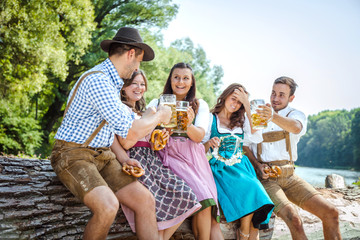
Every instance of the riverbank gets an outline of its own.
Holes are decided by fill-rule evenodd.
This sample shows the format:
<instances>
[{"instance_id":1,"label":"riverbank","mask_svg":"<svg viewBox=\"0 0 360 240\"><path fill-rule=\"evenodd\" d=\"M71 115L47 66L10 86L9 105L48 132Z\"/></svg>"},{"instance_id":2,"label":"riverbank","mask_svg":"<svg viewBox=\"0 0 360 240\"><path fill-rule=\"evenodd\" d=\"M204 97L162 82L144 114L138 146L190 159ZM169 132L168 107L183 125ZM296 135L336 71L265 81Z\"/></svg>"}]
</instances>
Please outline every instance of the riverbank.
<instances>
[{"instance_id":1,"label":"riverbank","mask_svg":"<svg viewBox=\"0 0 360 240\"><path fill-rule=\"evenodd\" d=\"M356 240L360 239L360 188L356 187L349 187L345 189L339 189L317 188L325 198L337 207L340 213L339 217L340 221L340 229L343 239L352 240ZM304 228L309 240L317 240L323 239L322 226L320 219L304 210L297 208L303 220ZM275 220L274 227L273 235L272 239L277 240L286 240L291 239L290 231L288 229L284 221L277 217Z\"/></svg>"},{"instance_id":2,"label":"riverbank","mask_svg":"<svg viewBox=\"0 0 360 240\"><path fill-rule=\"evenodd\" d=\"M333 169L319 168L303 167L299 167L299 166L295 168L295 173L300 177L315 187L325 187L325 180L328 175L335 174L339 175L343 177L347 186L354 186L354 184L353 183L358 181L360 176L360 172L358 171L342 170Z\"/></svg>"},{"instance_id":3,"label":"riverbank","mask_svg":"<svg viewBox=\"0 0 360 240\"><path fill-rule=\"evenodd\" d=\"M360 168L354 167L342 167L326 168L316 167L310 166L296 165L295 163L295 167L313 168L324 169L340 170L355 171L360 171Z\"/></svg>"}]
</instances>

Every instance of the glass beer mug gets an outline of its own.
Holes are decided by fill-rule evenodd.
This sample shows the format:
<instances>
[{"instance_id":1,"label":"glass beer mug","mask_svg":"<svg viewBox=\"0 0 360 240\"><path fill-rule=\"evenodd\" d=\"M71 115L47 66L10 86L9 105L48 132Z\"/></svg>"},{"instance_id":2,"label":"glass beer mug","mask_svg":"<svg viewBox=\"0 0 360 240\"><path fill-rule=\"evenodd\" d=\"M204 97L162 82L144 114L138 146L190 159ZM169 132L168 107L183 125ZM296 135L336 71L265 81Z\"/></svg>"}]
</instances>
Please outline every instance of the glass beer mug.
<instances>
[{"instance_id":1,"label":"glass beer mug","mask_svg":"<svg viewBox=\"0 0 360 240\"><path fill-rule=\"evenodd\" d=\"M267 127L267 123L268 123L270 119L266 119L259 116L259 114L255 111L258 109L260 109L259 106L264 105L265 105L265 101L262 99L257 99L250 101L251 113L251 119L253 127L253 129L263 129Z\"/></svg>"},{"instance_id":2,"label":"glass beer mug","mask_svg":"<svg viewBox=\"0 0 360 240\"><path fill-rule=\"evenodd\" d=\"M176 102L176 95L172 94L163 94L160 96L160 100L159 104L165 106L169 106L171 109L172 113L170 122L167 124L161 124L162 127L167 128L173 128L177 127L177 121Z\"/></svg>"},{"instance_id":3,"label":"glass beer mug","mask_svg":"<svg viewBox=\"0 0 360 240\"><path fill-rule=\"evenodd\" d=\"M177 122L177 127L172 131L178 133L183 133L187 131L187 128L189 121L187 113L187 109L189 105L189 102L187 101L177 101L176 104Z\"/></svg>"}]
</instances>

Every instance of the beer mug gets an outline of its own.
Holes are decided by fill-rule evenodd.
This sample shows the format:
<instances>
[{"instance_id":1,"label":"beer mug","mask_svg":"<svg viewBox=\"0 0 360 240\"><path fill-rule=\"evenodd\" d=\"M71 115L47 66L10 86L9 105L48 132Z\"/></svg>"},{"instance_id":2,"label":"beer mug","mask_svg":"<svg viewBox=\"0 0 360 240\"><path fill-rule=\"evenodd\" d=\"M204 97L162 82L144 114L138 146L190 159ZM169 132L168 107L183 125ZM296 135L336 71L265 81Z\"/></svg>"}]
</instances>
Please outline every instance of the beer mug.
<instances>
[{"instance_id":1,"label":"beer mug","mask_svg":"<svg viewBox=\"0 0 360 240\"><path fill-rule=\"evenodd\" d=\"M172 94L163 94L160 96L160 100L159 104L165 106L169 106L171 109L172 113L170 122L167 124L161 124L162 127L167 128L173 128L177 127L177 121L176 102L176 95Z\"/></svg>"},{"instance_id":2,"label":"beer mug","mask_svg":"<svg viewBox=\"0 0 360 240\"><path fill-rule=\"evenodd\" d=\"M253 129L263 129L267 127L267 123L269 122L269 119L267 119L260 117L256 110L261 108L258 106L265 105L265 101L262 99L256 99L251 101L250 100L251 114L251 119L253 127Z\"/></svg>"},{"instance_id":3,"label":"beer mug","mask_svg":"<svg viewBox=\"0 0 360 240\"><path fill-rule=\"evenodd\" d=\"M183 133L187 131L187 128L189 121L187 113L187 109L189 105L189 102L187 101L177 101L176 103L177 121L177 127L172 131L178 133Z\"/></svg>"}]
</instances>

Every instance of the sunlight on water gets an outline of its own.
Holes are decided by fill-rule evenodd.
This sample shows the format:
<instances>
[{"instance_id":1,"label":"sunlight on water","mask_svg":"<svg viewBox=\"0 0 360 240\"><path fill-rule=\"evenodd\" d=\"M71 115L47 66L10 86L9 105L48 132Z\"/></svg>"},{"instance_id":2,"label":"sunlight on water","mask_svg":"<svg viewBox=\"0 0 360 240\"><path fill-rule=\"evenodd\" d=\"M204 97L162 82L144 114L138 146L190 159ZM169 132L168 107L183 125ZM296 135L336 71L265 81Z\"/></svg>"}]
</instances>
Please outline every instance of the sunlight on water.
<instances>
[{"instance_id":1,"label":"sunlight on water","mask_svg":"<svg viewBox=\"0 0 360 240\"><path fill-rule=\"evenodd\" d=\"M358 171L341 170L329 169L314 168L308 167L296 167L295 172L298 176L302 178L314 186L319 187L325 187L325 180L326 176L332 174L336 174L341 176L345 178L345 182L347 186L352 185L352 183L357 181L358 180L360 176L360 172Z\"/></svg>"}]
</instances>

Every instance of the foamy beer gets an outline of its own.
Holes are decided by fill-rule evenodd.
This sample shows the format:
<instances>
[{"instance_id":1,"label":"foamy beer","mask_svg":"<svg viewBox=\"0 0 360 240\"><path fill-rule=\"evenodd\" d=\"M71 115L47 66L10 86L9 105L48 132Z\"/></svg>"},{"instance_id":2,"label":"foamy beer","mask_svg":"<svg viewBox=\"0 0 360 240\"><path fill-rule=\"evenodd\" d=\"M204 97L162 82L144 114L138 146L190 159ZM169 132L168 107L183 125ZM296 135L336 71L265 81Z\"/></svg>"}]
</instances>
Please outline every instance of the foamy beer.
<instances>
[{"instance_id":1,"label":"foamy beer","mask_svg":"<svg viewBox=\"0 0 360 240\"><path fill-rule=\"evenodd\" d=\"M162 94L160 97L160 102L159 104L164 106L168 106L171 108L172 114L170 122L167 124L161 124L162 127L169 128L176 128L177 126L177 121L176 102L176 95L172 94Z\"/></svg>"},{"instance_id":2,"label":"foamy beer","mask_svg":"<svg viewBox=\"0 0 360 240\"><path fill-rule=\"evenodd\" d=\"M261 105L265 105L265 101L262 99L255 99L250 102L251 110L251 118L252 124L254 129L263 129L267 127L268 119L263 118L259 116L259 115L256 111Z\"/></svg>"},{"instance_id":3,"label":"foamy beer","mask_svg":"<svg viewBox=\"0 0 360 240\"><path fill-rule=\"evenodd\" d=\"M188 123L189 121L187 113L187 109L189 105L189 102L187 101L177 101L176 103L177 121L177 126L173 131L173 132L182 133L186 132L187 130Z\"/></svg>"}]
</instances>

